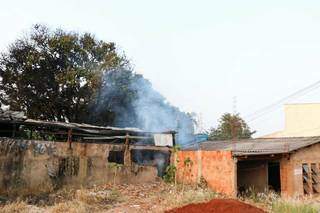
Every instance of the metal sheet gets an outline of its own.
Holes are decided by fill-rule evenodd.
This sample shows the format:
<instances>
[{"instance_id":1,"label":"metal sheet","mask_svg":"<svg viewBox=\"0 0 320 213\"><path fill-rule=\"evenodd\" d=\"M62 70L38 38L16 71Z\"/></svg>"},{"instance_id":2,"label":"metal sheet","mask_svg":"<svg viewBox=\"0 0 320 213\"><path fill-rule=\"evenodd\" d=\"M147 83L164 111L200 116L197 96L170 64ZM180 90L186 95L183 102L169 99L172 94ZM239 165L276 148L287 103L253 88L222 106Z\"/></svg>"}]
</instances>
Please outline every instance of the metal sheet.
<instances>
[{"instance_id":1,"label":"metal sheet","mask_svg":"<svg viewBox=\"0 0 320 213\"><path fill-rule=\"evenodd\" d=\"M157 146L173 146L173 139L172 134L154 134L154 139L156 147Z\"/></svg>"}]
</instances>

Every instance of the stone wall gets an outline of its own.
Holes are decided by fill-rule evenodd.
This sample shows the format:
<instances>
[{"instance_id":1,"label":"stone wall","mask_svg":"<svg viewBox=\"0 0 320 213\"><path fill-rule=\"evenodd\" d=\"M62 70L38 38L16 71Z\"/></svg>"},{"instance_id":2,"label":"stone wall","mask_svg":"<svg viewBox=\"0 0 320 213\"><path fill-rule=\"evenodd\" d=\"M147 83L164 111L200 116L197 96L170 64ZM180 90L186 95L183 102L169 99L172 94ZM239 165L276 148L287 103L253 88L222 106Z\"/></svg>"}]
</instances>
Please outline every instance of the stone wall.
<instances>
[{"instance_id":1,"label":"stone wall","mask_svg":"<svg viewBox=\"0 0 320 213\"><path fill-rule=\"evenodd\" d=\"M108 162L108 155L110 150L123 149L119 146L115 146L106 144L80 143L72 143L71 150L66 142L39 141L0 138L0 194L32 194L50 191L63 186L74 186L100 184L118 182L124 183L145 182L154 181L157 177L157 169L153 166L143 166L133 163L125 166L123 165L118 168Z\"/></svg>"}]
</instances>

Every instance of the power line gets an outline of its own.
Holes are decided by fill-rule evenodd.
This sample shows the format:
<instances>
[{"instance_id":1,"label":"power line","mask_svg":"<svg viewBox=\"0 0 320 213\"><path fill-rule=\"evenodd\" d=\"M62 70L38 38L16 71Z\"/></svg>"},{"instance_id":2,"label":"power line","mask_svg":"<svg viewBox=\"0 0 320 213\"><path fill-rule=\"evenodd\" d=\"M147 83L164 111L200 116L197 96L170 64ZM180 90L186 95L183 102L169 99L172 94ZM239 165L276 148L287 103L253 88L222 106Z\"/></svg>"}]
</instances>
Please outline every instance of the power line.
<instances>
[{"instance_id":1,"label":"power line","mask_svg":"<svg viewBox=\"0 0 320 213\"><path fill-rule=\"evenodd\" d=\"M318 81L314 83L295 92L290 95L283 98L267 106L262 108L263 109L258 110L253 113L246 116L245 117L248 122L250 122L259 118L262 116L271 112L280 106L285 102L302 96L306 94L319 88L320 86L320 81Z\"/></svg>"},{"instance_id":2,"label":"power line","mask_svg":"<svg viewBox=\"0 0 320 213\"><path fill-rule=\"evenodd\" d=\"M237 98L235 95L233 98L233 114L236 115L237 113Z\"/></svg>"},{"instance_id":3,"label":"power line","mask_svg":"<svg viewBox=\"0 0 320 213\"><path fill-rule=\"evenodd\" d=\"M317 81L317 82L304 88L299 90L294 93L279 100L251 114L247 116L246 117L250 119L250 117L253 121L257 115L258 116L261 114L267 113L274 108L280 105L281 106L283 102L287 101L291 99L299 97L308 93L320 87L320 81Z\"/></svg>"}]
</instances>

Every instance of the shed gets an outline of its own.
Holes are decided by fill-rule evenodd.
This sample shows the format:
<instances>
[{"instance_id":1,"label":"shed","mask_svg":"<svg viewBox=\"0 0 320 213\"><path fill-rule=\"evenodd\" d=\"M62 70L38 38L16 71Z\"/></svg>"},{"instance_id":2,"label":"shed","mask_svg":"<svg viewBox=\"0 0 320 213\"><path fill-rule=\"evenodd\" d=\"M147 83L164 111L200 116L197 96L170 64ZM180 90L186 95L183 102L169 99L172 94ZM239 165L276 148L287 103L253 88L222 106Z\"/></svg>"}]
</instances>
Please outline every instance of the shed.
<instances>
[{"instance_id":1,"label":"shed","mask_svg":"<svg viewBox=\"0 0 320 213\"><path fill-rule=\"evenodd\" d=\"M26 193L40 193L47 192L65 185L74 186L113 183L129 183L154 181L164 174L166 167L170 162L171 148L174 144L175 131L159 132L150 132L135 128L125 128L98 126L81 123L70 123L54 121L46 121L27 119L22 112L8 111L4 112L0 110L0 167L0 194L11 195Z\"/></svg>"}]
</instances>

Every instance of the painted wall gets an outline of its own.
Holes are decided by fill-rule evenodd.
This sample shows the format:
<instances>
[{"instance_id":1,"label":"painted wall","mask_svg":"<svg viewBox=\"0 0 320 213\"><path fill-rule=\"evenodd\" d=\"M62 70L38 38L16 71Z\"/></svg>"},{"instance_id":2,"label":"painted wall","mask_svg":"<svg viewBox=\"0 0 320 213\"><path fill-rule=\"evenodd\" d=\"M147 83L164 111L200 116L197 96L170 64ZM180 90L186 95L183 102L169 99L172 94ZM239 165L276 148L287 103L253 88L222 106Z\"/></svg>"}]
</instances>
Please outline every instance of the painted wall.
<instances>
[{"instance_id":1,"label":"painted wall","mask_svg":"<svg viewBox=\"0 0 320 213\"><path fill-rule=\"evenodd\" d=\"M320 136L320 119L319 121L320 113L320 103L306 103L304 104L287 104L284 106L285 120L285 126L284 130L276 132L263 136L262 138L285 137L297 137L316 136Z\"/></svg>"},{"instance_id":2,"label":"painted wall","mask_svg":"<svg viewBox=\"0 0 320 213\"><path fill-rule=\"evenodd\" d=\"M237 189L236 178L236 164L234 160L230 151L179 151L177 154L179 161L177 165L177 175L180 182L186 182L195 184L200 181L201 177L205 180L210 188L217 192L226 194L232 196L236 196ZM186 159L190 159L193 165L186 165L185 163Z\"/></svg>"}]
</instances>

